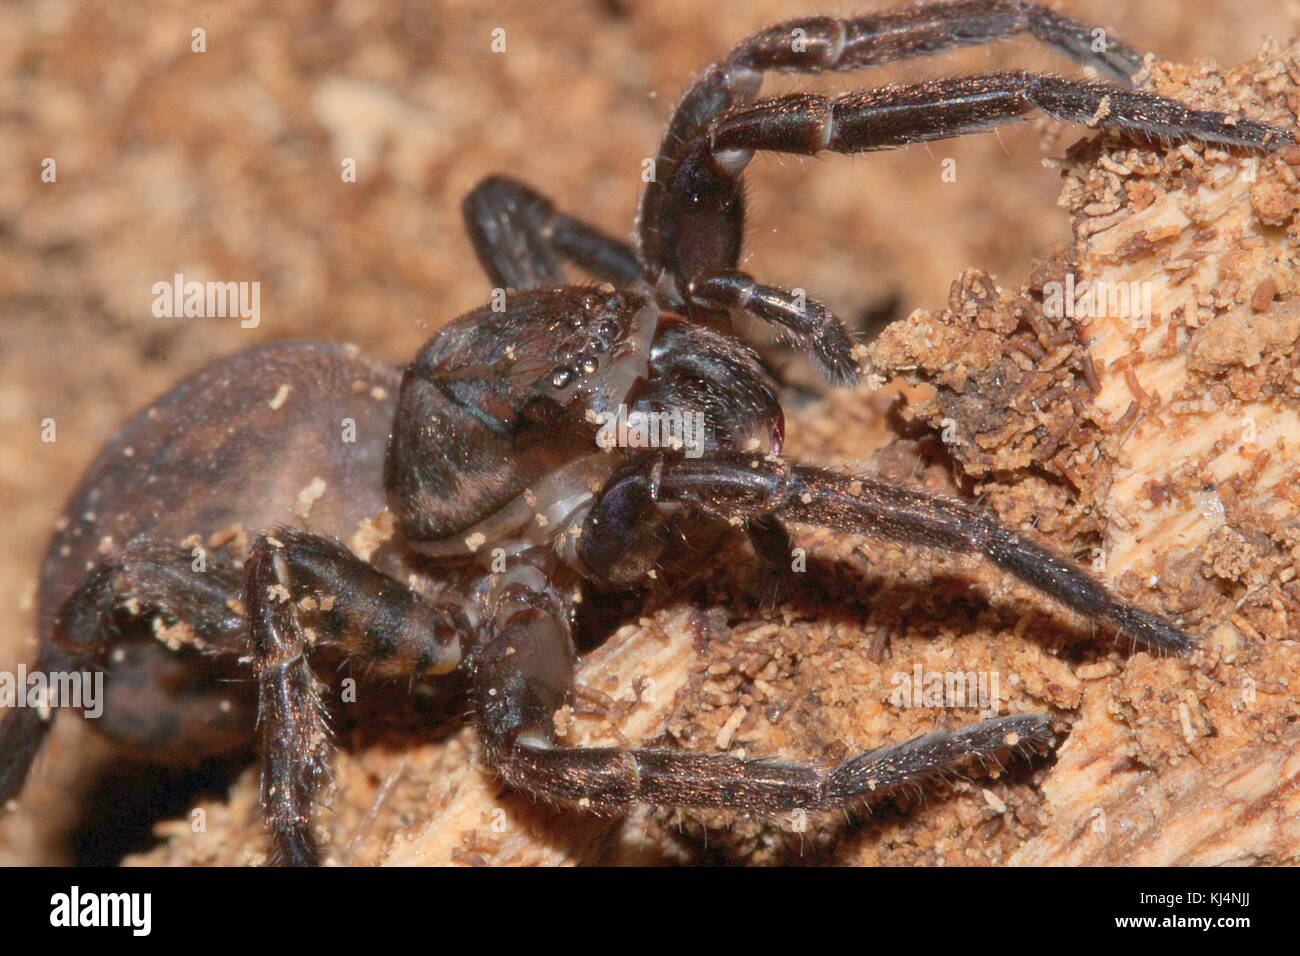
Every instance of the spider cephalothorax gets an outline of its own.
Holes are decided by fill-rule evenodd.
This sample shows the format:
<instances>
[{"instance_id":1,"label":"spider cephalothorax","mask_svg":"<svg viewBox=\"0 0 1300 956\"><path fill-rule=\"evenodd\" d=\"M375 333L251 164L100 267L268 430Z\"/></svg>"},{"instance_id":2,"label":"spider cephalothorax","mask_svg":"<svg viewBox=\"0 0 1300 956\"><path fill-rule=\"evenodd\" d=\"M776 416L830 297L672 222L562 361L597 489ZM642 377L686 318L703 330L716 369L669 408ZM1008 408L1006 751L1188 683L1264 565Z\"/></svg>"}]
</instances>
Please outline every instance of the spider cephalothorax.
<instances>
[{"instance_id":1,"label":"spider cephalothorax","mask_svg":"<svg viewBox=\"0 0 1300 956\"><path fill-rule=\"evenodd\" d=\"M763 284L738 269L743 221L741 171L756 152L862 152L985 130L1036 110L1121 133L1264 150L1293 143L1291 134L1247 118L1200 111L1131 87L1012 72L823 96L757 97L763 72L846 71L1026 32L1125 83L1142 65L1137 53L1062 15L1020 0L963 0L853 18L809 17L752 36L700 77L674 112L642 200L635 249L563 213L524 184L494 176L466 198L464 213L479 259L502 294L442 328L403 372L331 344L274 344L229 358L195 374L134 419L106 446L75 492L43 566L40 597L41 669L104 668L110 691L100 730L156 755L228 752L257 735L263 764L263 797L277 858L299 864L318 860L311 812L331 766L323 674L340 658L363 662L367 680L421 681L450 693L468 686L486 756L509 784L556 803L608 811L634 802L761 811L822 810L853 804L972 758L1048 739L1052 719L1035 713L1005 716L874 750L826 768L671 750L559 747L551 718L569 697L577 657L570 631L575 587L625 587L643 581L687 535L743 529L760 555L778 565L789 552L786 524L809 524L983 557L1064 605L1156 652L1184 654L1193 644L1172 622L1117 598L1084 572L967 504L782 458L783 423L777 387L758 356L726 331L738 311L770 323L810 356L833 385L857 380L852 341L835 315L811 298ZM17 793L48 726L48 714L35 709L11 711L0 726L0 802ZM565 262L590 272L599 286L566 285ZM252 666L256 695L229 679ZM360 532L389 527L379 542Z\"/></svg>"}]
</instances>

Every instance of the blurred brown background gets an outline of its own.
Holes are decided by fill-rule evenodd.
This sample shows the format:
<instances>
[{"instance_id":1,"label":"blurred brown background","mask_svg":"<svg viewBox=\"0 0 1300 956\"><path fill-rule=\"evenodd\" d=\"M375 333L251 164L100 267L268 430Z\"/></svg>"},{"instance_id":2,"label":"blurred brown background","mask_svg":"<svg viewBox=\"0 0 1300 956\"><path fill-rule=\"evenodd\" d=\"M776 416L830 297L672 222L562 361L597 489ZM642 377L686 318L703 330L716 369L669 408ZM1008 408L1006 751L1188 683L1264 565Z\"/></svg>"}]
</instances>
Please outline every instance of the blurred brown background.
<instances>
[{"instance_id":1,"label":"blurred brown background","mask_svg":"<svg viewBox=\"0 0 1300 956\"><path fill-rule=\"evenodd\" d=\"M662 123L694 73L744 35L774 20L828 9L798 0L521 2L227 2L219 3L8 2L0 10L0 359L0 600L0 669L31 658L35 570L61 503L96 450L134 410L206 361L260 342L305 337L344 339L393 362L403 362L438 325L485 300L489 290L460 227L459 200L482 175L501 170L531 181L567 209L622 235L631 229L642 159L654 154ZM1066 237L1065 219L1054 207L1057 175L1039 164L1052 137L1028 125L991 135L865 158L761 159L752 167L751 270L773 282L807 287L849 318L880 310L895 297L900 311L942 303L952 278L967 265L988 269L1009 286L1022 281L1031 255ZM1077 0L1059 7L1166 58L1235 63L1254 53L1265 34L1289 37L1300 17L1295 3L1275 0ZM261 326L244 330L237 319L158 319L151 314L152 284L180 272L188 279L261 282ZM830 76L810 86L832 89L1016 64L1064 71L1074 68L1027 40L865 75ZM103 752L76 721L65 721L38 772L35 813L51 822L68 816L75 791L71 769ZM54 859L39 826L7 835L0 824L0 862ZM957 158L958 180L939 189L941 160ZM342 158L358 161L358 182L341 182ZM40 442L45 418L57 421L57 442ZM41 182L41 163L57 162L57 183ZM192 30L205 30L206 53L192 52ZM796 80L775 77L765 91L792 90ZM496 28L505 30L505 53L490 49ZM830 13L890 6L867 3L830 9Z\"/></svg>"}]
</instances>

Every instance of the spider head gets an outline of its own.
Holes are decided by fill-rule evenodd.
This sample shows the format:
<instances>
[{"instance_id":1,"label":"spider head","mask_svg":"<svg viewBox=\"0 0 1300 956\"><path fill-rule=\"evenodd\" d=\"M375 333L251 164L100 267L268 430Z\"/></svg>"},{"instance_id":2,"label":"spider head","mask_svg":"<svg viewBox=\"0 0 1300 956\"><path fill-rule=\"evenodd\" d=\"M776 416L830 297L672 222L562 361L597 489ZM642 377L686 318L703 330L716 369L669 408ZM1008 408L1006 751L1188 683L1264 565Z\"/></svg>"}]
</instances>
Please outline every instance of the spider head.
<instances>
[{"instance_id":1,"label":"spider head","mask_svg":"<svg viewBox=\"0 0 1300 956\"><path fill-rule=\"evenodd\" d=\"M435 335L405 372L385 465L385 480L391 505L409 541L429 544L453 536L501 510L548 475L597 451L594 438L602 418L625 401L632 388L646 376L659 315L658 307L648 296L606 286L599 289L567 287L543 289L510 295L456 319Z\"/></svg>"},{"instance_id":2,"label":"spider head","mask_svg":"<svg viewBox=\"0 0 1300 956\"><path fill-rule=\"evenodd\" d=\"M512 351L515 357L502 365L501 372L527 390L530 396L563 407L588 421L617 407L637 382L646 376L660 312L653 300L636 293L618 292L607 286L602 290L546 290L560 301L548 301L545 294L539 308L530 302L517 313L519 342Z\"/></svg>"}]
</instances>

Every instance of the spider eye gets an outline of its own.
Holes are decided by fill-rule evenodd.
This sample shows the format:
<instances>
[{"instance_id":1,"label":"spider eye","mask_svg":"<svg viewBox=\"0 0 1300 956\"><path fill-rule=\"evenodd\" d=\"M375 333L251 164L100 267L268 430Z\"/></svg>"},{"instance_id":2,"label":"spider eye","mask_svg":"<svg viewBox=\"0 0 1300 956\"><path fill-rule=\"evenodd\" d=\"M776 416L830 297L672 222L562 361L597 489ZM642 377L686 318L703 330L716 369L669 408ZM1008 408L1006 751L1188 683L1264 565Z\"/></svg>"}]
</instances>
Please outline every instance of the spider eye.
<instances>
[{"instance_id":1,"label":"spider eye","mask_svg":"<svg viewBox=\"0 0 1300 956\"><path fill-rule=\"evenodd\" d=\"M574 372L569 367L562 367L556 369L553 373L551 379L551 384L557 389L563 389L572 381Z\"/></svg>"},{"instance_id":2,"label":"spider eye","mask_svg":"<svg viewBox=\"0 0 1300 956\"><path fill-rule=\"evenodd\" d=\"M580 363L580 367L583 373L589 375L593 374L597 371L599 366L596 358L591 356L584 356Z\"/></svg>"},{"instance_id":3,"label":"spider eye","mask_svg":"<svg viewBox=\"0 0 1300 956\"><path fill-rule=\"evenodd\" d=\"M606 320L598 327L597 334L602 338L611 342L617 338L620 330L617 322L613 320Z\"/></svg>"}]
</instances>

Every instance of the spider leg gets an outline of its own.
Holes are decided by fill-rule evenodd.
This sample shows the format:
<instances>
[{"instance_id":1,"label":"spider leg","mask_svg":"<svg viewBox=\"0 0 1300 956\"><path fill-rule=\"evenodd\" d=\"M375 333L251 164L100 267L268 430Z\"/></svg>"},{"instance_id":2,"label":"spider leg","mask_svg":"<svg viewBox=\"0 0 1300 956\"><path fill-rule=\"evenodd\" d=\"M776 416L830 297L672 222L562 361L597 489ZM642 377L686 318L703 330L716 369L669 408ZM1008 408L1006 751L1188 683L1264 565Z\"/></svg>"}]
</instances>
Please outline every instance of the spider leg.
<instances>
[{"instance_id":1,"label":"spider leg","mask_svg":"<svg viewBox=\"0 0 1300 956\"><path fill-rule=\"evenodd\" d=\"M843 324L820 304L737 273L746 216L741 176L755 149L810 154L826 149L854 153L985 130L1039 108L1063 119L1170 138L1193 139L1264 149L1291 144L1291 134L1254 122L1191 109L1156 95L1115 86L1014 73L880 89L834 98L789 96L755 103L765 72L812 73L852 70L1028 33L1071 57L1125 82L1140 70L1143 60L1135 51L1087 25L1025 0L961 0L853 18L811 17L779 24L751 36L696 81L674 111L655 161L655 175L643 191L637 233L642 258L668 303L695 317L737 307L778 326L807 351L831 384L850 384L857 378Z\"/></svg>"},{"instance_id":2,"label":"spider leg","mask_svg":"<svg viewBox=\"0 0 1300 956\"><path fill-rule=\"evenodd\" d=\"M273 842L275 862L306 866L318 862L318 852L309 827L314 800L329 779L332 749L322 692L308 660L308 654L325 647L372 663L372 676L392 679L446 673L460 664L464 617L449 607L432 604L401 583L362 561L336 541L283 527L259 537L246 563L244 596L252 656L259 687L258 725L262 750L262 797Z\"/></svg>"},{"instance_id":3,"label":"spider leg","mask_svg":"<svg viewBox=\"0 0 1300 956\"><path fill-rule=\"evenodd\" d=\"M1153 651L1188 654L1195 645L1183 632L1162 617L1119 599L1089 575L1049 550L1003 527L990 514L957 500L904 489L865 477L847 476L770 457L732 454L697 460L644 456L612 476L588 515L578 545L579 557L598 582L650 564L655 556L639 552L656 545L657 538L645 532L685 505L738 524L769 518L824 527L953 552L982 554L993 564L1089 619L1101 621ZM634 540L622 530L635 524L642 537Z\"/></svg>"},{"instance_id":4,"label":"spider leg","mask_svg":"<svg viewBox=\"0 0 1300 956\"><path fill-rule=\"evenodd\" d=\"M788 530L777 518L769 515L760 517L747 522L745 530L751 544L762 565L762 579L766 584L763 607L766 611L778 606L790 592L795 574L791 566L794 545Z\"/></svg>"},{"instance_id":5,"label":"spider leg","mask_svg":"<svg viewBox=\"0 0 1300 956\"><path fill-rule=\"evenodd\" d=\"M957 766L971 758L987 758L1013 747L1042 744L1051 738L1051 718L1032 714L1003 717L878 748L828 769L769 760L655 749L560 747L555 739L551 716L571 692L574 658L565 603L539 571L532 576L522 572L505 588L493 611L489 640L475 657L474 680L479 730L490 760L506 782L548 802L597 811L613 811L634 803L681 807L718 808L772 813L799 810L816 811L856 804Z\"/></svg>"},{"instance_id":6,"label":"spider leg","mask_svg":"<svg viewBox=\"0 0 1300 956\"><path fill-rule=\"evenodd\" d=\"M112 615L120 608L135 616L157 612L185 626L184 644L207 654L238 654L243 650L244 632L243 619L236 599L240 593L241 573L232 560L209 554L197 567L192 549L138 537L91 569L57 612L50 628L51 638L71 656L86 660L102 654L120 632Z\"/></svg>"},{"instance_id":7,"label":"spider leg","mask_svg":"<svg viewBox=\"0 0 1300 956\"><path fill-rule=\"evenodd\" d=\"M625 287L641 278L645 272L631 246L578 219L558 211L551 201L520 181L492 175L480 181L462 202L462 215L478 260L496 287L523 290L564 284L563 261L570 261L595 276Z\"/></svg>"},{"instance_id":8,"label":"spider leg","mask_svg":"<svg viewBox=\"0 0 1300 956\"><path fill-rule=\"evenodd\" d=\"M53 724L53 715L37 707L9 707L0 722L0 813L4 812L6 804L21 792L34 762ZM72 669L59 648L46 644L35 666L36 670L46 674Z\"/></svg>"},{"instance_id":9,"label":"spider leg","mask_svg":"<svg viewBox=\"0 0 1300 956\"><path fill-rule=\"evenodd\" d=\"M716 169L719 154L727 156L722 172L734 178L739 152L760 150L809 155L824 151L848 153L886 149L984 131L1038 110L1067 121L1167 140L1192 140L1262 150L1294 144L1293 134L1261 122L1193 108L1151 92L1025 71L941 79L908 85L893 85L831 97L802 93L763 100L734 109L716 120L709 133L707 147L702 142L691 156L703 159L703 151Z\"/></svg>"},{"instance_id":10,"label":"spider leg","mask_svg":"<svg viewBox=\"0 0 1300 956\"><path fill-rule=\"evenodd\" d=\"M701 275L692 280L686 290L688 302L713 308L741 310L781 328L796 347L808 354L828 382L837 386L852 386L859 379L859 370L853 357L853 342L840 320L824 305L800 292L794 292L758 283L753 277L739 270L724 270Z\"/></svg>"},{"instance_id":11,"label":"spider leg","mask_svg":"<svg viewBox=\"0 0 1300 956\"><path fill-rule=\"evenodd\" d=\"M974 45L986 44L1028 35L1076 61L1126 83L1143 65L1142 54L1098 29L1029 0L960 0L947 3L927 3L842 19L825 16L813 16L787 21L762 30L738 44L724 61L734 69L804 73L857 70Z\"/></svg>"},{"instance_id":12,"label":"spider leg","mask_svg":"<svg viewBox=\"0 0 1300 956\"><path fill-rule=\"evenodd\" d=\"M738 44L724 60L705 71L682 98L667 127L656 161L656 175L643 192L637 233L644 260L653 271L668 271L682 283L693 274L682 270L671 223L683 212L675 195L679 162L717 117L757 97L764 72L811 74L852 71L967 46L1030 35L1072 58L1125 82L1142 68L1142 55L1093 27L1026 0L961 0L951 3L929 3L897 10L845 18L815 16L792 20L764 29ZM717 239L712 258L701 262L699 272L734 268L737 264L743 226L743 200L738 187L729 191L731 229Z\"/></svg>"},{"instance_id":13,"label":"spider leg","mask_svg":"<svg viewBox=\"0 0 1300 956\"><path fill-rule=\"evenodd\" d=\"M1016 71L979 76L935 80L913 85L883 87L832 97L795 93L740 106L722 115L683 152L666 187L671 193L660 229L665 248L662 263L680 280L688 297L697 285L704 296L717 295L719 284L714 276L733 267L738 252L743 218L740 175L756 150L809 155L824 151L851 153L885 149L988 130L1039 109L1061 119L1166 139L1190 139L1265 150L1293 144L1293 134L1260 122L1190 108L1156 94L1066 78Z\"/></svg>"},{"instance_id":14,"label":"spider leg","mask_svg":"<svg viewBox=\"0 0 1300 956\"><path fill-rule=\"evenodd\" d=\"M741 172L757 151L805 155L868 152L986 131L1040 110L1063 120L1166 140L1193 140L1261 150L1276 149L1296 142L1291 133L1258 121L1190 107L1150 92L1024 71L1013 71L882 87L831 97L813 94L793 94L741 105L721 115L683 151L668 187L672 196L661 230L666 242L666 266L685 283L684 294L740 306L777 322L782 311L790 313L789 303L767 296L744 275L727 274L739 250ZM809 323L835 324L812 302L804 308Z\"/></svg>"},{"instance_id":15,"label":"spider leg","mask_svg":"<svg viewBox=\"0 0 1300 956\"><path fill-rule=\"evenodd\" d=\"M183 759L233 751L243 743L251 723L238 687L220 684L160 644L117 643L128 636L127 621L150 617L163 626L154 635L211 656L237 657L244 645L243 620L230 603L239 593L239 572L231 562L212 556L196 571L191 550L142 538L130 541L118 552L104 557L83 579L50 620L42 622L42 652L33 670L49 677L79 671L104 670L104 698L97 726L114 741L149 751L153 756ZM0 722L0 805L19 793L54 719L51 710L34 707L9 708Z\"/></svg>"},{"instance_id":16,"label":"spider leg","mask_svg":"<svg viewBox=\"0 0 1300 956\"><path fill-rule=\"evenodd\" d=\"M673 211L661 228L671 251L667 266L686 283L682 293L691 304L740 308L785 328L811 355L831 383L851 383L856 377L849 339L839 320L819 303L761 285L743 273L706 264L734 259L738 250L741 208L738 202L741 172L757 150L810 156L822 151L852 153L879 150L988 130L1039 109L1061 119L1164 139L1191 139L1257 149L1273 149L1295 142L1291 134L1263 123L1190 108L1155 94L1066 78L1016 71L865 90L834 97L798 93L742 105L719 117L679 160L671 186Z\"/></svg>"}]
</instances>

